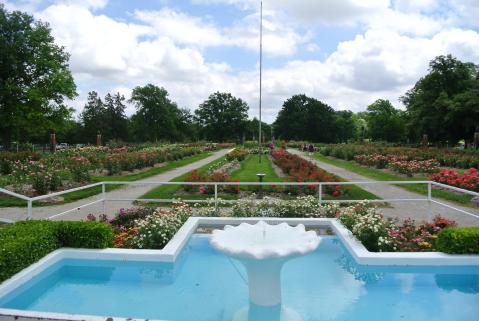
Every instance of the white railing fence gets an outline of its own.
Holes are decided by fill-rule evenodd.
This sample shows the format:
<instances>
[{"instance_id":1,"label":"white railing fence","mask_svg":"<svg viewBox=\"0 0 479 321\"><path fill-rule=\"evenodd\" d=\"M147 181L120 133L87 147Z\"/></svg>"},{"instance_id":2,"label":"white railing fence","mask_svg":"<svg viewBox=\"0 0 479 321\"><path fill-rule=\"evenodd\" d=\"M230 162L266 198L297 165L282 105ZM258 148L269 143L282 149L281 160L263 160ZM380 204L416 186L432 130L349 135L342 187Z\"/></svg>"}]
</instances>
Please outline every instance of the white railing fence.
<instances>
[{"instance_id":1,"label":"white railing fence","mask_svg":"<svg viewBox=\"0 0 479 321\"><path fill-rule=\"evenodd\" d=\"M33 202L39 201L83 190L101 186L101 193L90 198L97 198L87 203L77 206L72 204L72 208L46 217L48 219L58 218L72 212L100 203L102 204L102 212L106 215L106 202L133 202L135 201L144 202L170 203L178 199L154 199L132 198L108 198L107 185L121 185L140 186L149 185L153 187L166 185L199 186L214 186L214 194L210 196L214 201L215 207L218 208L220 200L223 203L233 203L238 199L228 200L219 199L219 186L234 186L238 187L245 186L265 187L270 186L313 186L317 187L317 195L319 203L357 203L365 200L351 199L324 199L323 191L327 186L362 185L414 185L423 184L427 185L427 195L423 198L402 198L380 199L368 199L367 202L378 203L409 202L428 202L429 206L434 203L456 211L474 218L479 219L479 214L447 204L443 201L433 198L432 193L433 187L435 187L455 192L470 195L471 197L479 197L479 193L432 181L378 181L314 182L201 182L175 182L145 181L138 182L106 181L87 185L71 189L44 195L33 197L29 197L1 188L0 192L19 199L26 201L26 214L25 219L33 219ZM184 199L181 201L192 203L204 203L210 201L205 199ZM9 222L9 219L3 219L4 222ZM52 210L55 206L51 206Z\"/></svg>"}]
</instances>

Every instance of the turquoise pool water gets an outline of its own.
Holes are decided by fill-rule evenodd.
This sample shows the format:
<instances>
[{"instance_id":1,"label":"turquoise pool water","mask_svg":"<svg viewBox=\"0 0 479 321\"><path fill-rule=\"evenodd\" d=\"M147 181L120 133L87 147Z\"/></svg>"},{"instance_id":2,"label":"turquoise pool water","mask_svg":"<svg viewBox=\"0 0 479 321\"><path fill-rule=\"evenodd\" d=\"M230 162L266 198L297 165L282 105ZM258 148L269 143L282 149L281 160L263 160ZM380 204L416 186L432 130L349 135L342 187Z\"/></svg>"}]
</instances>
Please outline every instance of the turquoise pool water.
<instances>
[{"instance_id":1,"label":"turquoise pool water","mask_svg":"<svg viewBox=\"0 0 479 321\"><path fill-rule=\"evenodd\" d=\"M79 260L64 260L45 271L27 284L0 299L0 308L80 314L142 318L181 321L230 321L241 310L248 306L248 290L242 265L211 249L206 236L193 236L177 262L173 264L146 262ZM323 238L318 250L308 255L288 262L284 267L282 276L283 294L283 305L306 321L463 321L479 321L479 267L374 267L356 265L336 237Z\"/></svg>"}]
</instances>

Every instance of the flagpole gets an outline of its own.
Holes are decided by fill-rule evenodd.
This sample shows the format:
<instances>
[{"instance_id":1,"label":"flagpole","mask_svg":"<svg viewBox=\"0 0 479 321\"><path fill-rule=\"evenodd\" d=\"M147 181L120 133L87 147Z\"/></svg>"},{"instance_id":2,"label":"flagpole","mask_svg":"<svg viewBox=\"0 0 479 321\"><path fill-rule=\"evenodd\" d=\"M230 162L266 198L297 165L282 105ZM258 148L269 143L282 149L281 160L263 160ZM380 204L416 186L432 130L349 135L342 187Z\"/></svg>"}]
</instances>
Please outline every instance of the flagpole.
<instances>
[{"instance_id":1,"label":"flagpole","mask_svg":"<svg viewBox=\"0 0 479 321\"><path fill-rule=\"evenodd\" d=\"M259 90L259 163L261 163L262 155L262 132L261 128L262 122L262 39L263 27L262 23L263 17L263 5L262 0L260 2L260 69Z\"/></svg>"}]
</instances>

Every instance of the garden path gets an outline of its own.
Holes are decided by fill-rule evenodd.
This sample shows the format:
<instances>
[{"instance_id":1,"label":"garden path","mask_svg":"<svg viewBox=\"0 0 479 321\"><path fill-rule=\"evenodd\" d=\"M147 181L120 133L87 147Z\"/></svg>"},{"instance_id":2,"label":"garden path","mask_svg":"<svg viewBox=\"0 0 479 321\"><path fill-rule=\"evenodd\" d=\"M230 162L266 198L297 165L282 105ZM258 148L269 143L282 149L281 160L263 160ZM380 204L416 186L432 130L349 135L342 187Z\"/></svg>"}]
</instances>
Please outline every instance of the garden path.
<instances>
[{"instance_id":1,"label":"garden path","mask_svg":"<svg viewBox=\"0 0 479 321\"><path fill-rule=\"evenodd\" d=\"M142 182L169 181L178 176L182 175L211 162L227 154L231 150L226 149L214 152L211 156L187 165L173 169L169 171L141 180L135 181L135 183ZM42 219L95 201L101 199L101 194L65 204L39 207L33 207L33 219ZM127 185L115 190L110 191L106 193L107 199L134 199L141 196L156 186L152 185ZM99 203L75 210L60 217L64 220L77 220L86 218L87 215L91 213L98 214L103 212L103 206L100 201ZM0 208L0 218L14 221L21 220L25 220L27 211L25 207L8 207L4 208ZM112 201L106 203L106 211L109 216L113 216L122 208L127 208L133 206L131 201Z\"/></svg>"},{"instance_id":2,"label":"garden path","mask_svg":"<svg viewBox=\"0 0 479 321\"><path fill-rule=\"evenodd\" d=\"M399 219L412 218L418 221L428 220L430 213L432 217L439 214L444 217L455 220L460 226L479 226L479 219L459 212L441 205L432 203L429 212L429 207L428 202L422 201L405 201L390 203L391 207L381 208L384 215L390 217L394 217ZM391 184L375 184L373 185L361 185L360 187L370 192L383 199L422 199L426 196L412 192ZM371 179L336 166L322 162L309 156L305 153L301 151L293 149L288 149L288 152L298 155L311 161L321 168L329 172L349 181L371 181ZM458 205L441 199L441 202L479 216L479 208L471 208Z\"/></svg>"}]
</instances>

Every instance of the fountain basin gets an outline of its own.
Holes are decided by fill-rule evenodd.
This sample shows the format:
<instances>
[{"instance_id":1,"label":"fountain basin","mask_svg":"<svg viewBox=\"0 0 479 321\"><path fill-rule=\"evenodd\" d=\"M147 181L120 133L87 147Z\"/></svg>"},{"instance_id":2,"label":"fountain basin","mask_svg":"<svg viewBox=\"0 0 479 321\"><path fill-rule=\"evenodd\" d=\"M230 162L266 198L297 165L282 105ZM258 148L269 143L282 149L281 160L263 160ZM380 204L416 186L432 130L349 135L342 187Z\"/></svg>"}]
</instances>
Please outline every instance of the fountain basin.
<instances>
[{"instance_id":1,"label":"fountain basin","mask_svg":"<svg viewBox=\"0 0 479 321\"><path fill-rule=\"evenodd\" d=\"M226 225L223 230L214 230L210 239L211 246L221 252L240 261L246 268L248 279L250 303L260 306L274 307L281 304L281 270L285 262L293 258L304 255L315 250L319 246L320 239L314 231L306 231L304 225L291 226L285 223L270 225L263 221L253 224L243 223L237 226Z\"/></svg>"}]
</instances>

